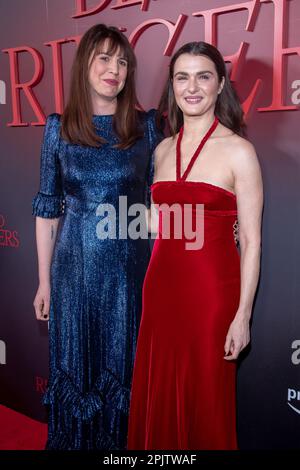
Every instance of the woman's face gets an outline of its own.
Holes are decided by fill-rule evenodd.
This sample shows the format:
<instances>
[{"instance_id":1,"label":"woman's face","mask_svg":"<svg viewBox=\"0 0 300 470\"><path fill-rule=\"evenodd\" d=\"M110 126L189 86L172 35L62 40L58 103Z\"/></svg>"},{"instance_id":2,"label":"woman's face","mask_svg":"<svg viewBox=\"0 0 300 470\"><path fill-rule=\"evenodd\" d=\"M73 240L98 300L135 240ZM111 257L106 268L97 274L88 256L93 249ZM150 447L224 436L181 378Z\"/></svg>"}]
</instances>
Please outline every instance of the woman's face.
<instances>
[{"instance_id":1,"label":"woman's face","mask_svg":"<svg viewBox=\"0 0 300 470\"><path fill-rule=\"evenodd\" d=\"M124 87L126 81L128 66L127 60L122 55L119 47L114 54L109 53L109 42L105 40L93 58L93 54L90 60L88 77L90 86L92 100L95 99L99 102L99 98L105 101L113 101Z\"/></svg>"},{"instance_id":2,"label":"woman's face","mask_svg":"<svg viewBox=\"0 0 300 470\"><path fill-rule=\"evenodd\" d=\"M174 65L173 82L173 90L177 104L185 116L199 116L204 114L209 110L214 109L217 98L223 87L224 77L220 83L214 63L206 56L195 55L186 53L179 56Z\"/></svg>"}]
</instances>

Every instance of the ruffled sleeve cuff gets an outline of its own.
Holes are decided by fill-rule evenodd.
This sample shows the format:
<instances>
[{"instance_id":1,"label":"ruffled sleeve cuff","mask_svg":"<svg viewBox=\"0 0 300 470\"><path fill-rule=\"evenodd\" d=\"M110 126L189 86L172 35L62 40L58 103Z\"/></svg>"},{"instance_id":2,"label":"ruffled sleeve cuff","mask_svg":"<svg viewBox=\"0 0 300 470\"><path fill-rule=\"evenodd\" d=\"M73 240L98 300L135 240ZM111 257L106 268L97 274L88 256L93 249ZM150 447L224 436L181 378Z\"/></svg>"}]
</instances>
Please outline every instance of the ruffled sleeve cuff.
<instances>
[{"instance_id":1,"label":"ruffled sleeve cuff","mask_svg":"<svg viewBox=\"0 0 300 470\"><path fill-rule=\"evenodd\" d=\"M39 191L33 200L32 205L32 214L39 217L46 218L57 218L63 215L64 211L64 200L63 196L58 195L47 195Z\"/></svg>"}]
</instances>

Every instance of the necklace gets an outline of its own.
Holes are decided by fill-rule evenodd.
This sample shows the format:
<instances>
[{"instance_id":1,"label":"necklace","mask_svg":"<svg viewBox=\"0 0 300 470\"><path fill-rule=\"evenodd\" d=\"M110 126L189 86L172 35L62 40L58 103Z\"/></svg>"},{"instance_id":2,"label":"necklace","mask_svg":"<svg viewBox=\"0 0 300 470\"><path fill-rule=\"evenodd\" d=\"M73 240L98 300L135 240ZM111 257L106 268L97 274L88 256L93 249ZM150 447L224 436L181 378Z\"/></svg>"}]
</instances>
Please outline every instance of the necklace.
<instances>
[{"instance_id":1,"label":"necklace","mask_svg":"<svg viewBox=\"0 0 300 470\"><path fill-rule=\"evenodd\" d=\"M184 131L184 127L182 126L179 133L176 146L176 181L185 181L188 175L189 174L194 163L201 151L203 147L209 138L215 130L219 122L218 118L216 116L213 123L201 141L195 152L192 157L182 177L181 176L181 143Z\"/></svg>"}]
</instances>

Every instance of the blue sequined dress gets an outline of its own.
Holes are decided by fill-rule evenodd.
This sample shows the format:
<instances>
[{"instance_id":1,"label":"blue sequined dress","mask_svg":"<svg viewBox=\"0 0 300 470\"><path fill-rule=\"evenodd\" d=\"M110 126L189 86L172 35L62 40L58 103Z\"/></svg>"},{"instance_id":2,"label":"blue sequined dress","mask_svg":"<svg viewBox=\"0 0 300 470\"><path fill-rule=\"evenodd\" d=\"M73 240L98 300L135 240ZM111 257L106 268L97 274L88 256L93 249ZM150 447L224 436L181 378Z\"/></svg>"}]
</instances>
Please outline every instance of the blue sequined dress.
<instances>
[{"instance_id":1,"label":"blue sequined dress","mask_svg":"<svg viewBox=\"0 0 300 470\"><path fill-rule=\"evenodd\" d=\"M61 217L51 265L51 298L49 331L50 353L50 374L48 388L44 400L49 409L48 449L122 449L126 447L129 397L141 308L142 285L150 255L149 240L126 238L118 232L118 220L119 196L127 196L127 205L145 202L152 169L151 155L161 137L155 127L155 110L140 115L145 134L129 150L120 150L113 147L118 141L112 127L112 116L93 116L96 131L108 142L97 148L69 144L60 137L60 116L54 113L47 118L41 157L41 177L40 190L33 201L33 215L45 218ZM116 238L99 239L96 228L103 218L99 217L99 204L109 204L117 210Z\"/></svg>"}]
</instances>

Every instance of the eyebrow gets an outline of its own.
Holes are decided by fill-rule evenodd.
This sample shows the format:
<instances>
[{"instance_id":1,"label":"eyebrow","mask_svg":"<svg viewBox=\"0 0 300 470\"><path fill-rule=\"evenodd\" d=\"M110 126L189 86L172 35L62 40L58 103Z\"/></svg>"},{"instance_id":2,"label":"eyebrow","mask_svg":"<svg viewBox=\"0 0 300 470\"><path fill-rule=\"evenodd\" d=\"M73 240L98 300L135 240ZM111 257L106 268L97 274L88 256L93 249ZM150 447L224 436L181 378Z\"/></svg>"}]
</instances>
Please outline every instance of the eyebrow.
<instances>
[{"instance_id":1,"label":"eyebrow","mask_svg":"<svg viewBox=\"0 0 300 470\"><path fill-rule=\"evenodd\" d=\"M98 54L104 54L110 56L114 55L113 54L108 52L109 51L103 51L101 50L96 53ZM128 61L128 59L122 55L118 55L118 57L127 61Z\"/></svg>"},{"instance_id":2,"label":"eyebrow","mask_svg":"<svg viewBox=\"0 0 300 470\"><path fill-rule=\"evenodd\" d=\"M186 76L190 75L188 74L190 73L179 71L173 76L176 77L178 75L182 75ZM206 71L200 71L196 73L199 74L205 74L209 73L210 74L214 74L210 71L208 70Z\"/></svg>"}]
</instances>

